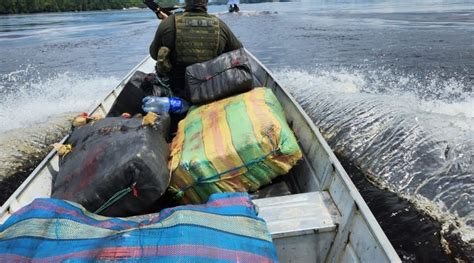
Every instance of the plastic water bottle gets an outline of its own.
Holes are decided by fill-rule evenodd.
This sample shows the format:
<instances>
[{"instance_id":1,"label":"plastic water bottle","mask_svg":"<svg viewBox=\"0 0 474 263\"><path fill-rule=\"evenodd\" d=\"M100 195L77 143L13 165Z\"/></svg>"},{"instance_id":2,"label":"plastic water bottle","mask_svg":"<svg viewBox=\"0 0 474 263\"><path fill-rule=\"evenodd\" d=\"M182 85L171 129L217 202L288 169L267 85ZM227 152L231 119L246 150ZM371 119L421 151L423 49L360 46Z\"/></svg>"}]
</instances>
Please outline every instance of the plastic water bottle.
<instances>
[{"instance_id":1,"label":"plastic water bottle","mask_svg":"<svg viewBox=\"0 0 474 263\"><path fill-rule=\"evenodd\" d=\"M142 107L145 112L154 112L158 114L167 112L168 113L174 113L181 114L186 112L190 107L189 103L182 99L175 97L167 97L147 96L142 100L143 104Z\"/></svg>"}]
</instances>

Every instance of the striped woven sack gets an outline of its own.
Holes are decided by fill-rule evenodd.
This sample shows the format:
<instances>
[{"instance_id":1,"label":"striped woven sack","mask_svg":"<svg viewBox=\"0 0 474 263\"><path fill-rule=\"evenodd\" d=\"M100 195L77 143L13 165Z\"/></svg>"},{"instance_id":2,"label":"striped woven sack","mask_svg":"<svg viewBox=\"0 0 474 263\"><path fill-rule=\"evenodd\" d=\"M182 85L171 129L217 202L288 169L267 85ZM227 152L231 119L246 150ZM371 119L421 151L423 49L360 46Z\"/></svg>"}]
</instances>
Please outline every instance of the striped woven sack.
<instances>
[{"instance_id":1,"label":"striped woven sack","mask_svg":"<svg viewBox=\"0 0 474 263\"><path fill-rule=\"evenodd\" d=\"M271 90L266 88L255 88L249 92L191 109L186 118L179 123L177 134L173 140L171 150L170 170L172 174L169 190L183 203L201 203L206 202L212 193L225 192L252 192L269 183L276 177L287 173L298 160L302 158L302 154L294 134L287 124L284 112L278 100Z\"/></svg>"},{"instance_id":2,"label":"striped woven sack","mask_svg":"<svg viewBox=\"0 0 474 263\"><path fill-rule=\"evenodd\" d=\"M10 217L0 228L0 262L47 262L70 261L74 262L95 261L204 262L277 262L276 251L264 221L256 216L255 208L246 193L213 194L206 205L191 205L171 208L163 210L159 213L129 218L108 218L89 213L83 207L71 202L54 199L37 199L31 204L23 208Z\"/></svg>"}]
</instances>

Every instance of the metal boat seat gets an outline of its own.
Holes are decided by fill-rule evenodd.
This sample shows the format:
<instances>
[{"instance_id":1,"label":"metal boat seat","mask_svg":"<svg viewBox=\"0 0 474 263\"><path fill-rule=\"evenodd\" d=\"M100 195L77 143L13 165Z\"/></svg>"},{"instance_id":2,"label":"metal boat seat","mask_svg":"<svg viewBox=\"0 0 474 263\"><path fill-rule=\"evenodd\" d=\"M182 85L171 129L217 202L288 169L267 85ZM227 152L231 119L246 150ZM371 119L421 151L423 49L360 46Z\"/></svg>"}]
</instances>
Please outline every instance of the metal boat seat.
<instances>
[{"instance_id":1,"label":"metal boat seat","mask_svg":"<svg viewBox=\"0 0 474 263\"><path fill-rule=\"evenodd\" d=\"M274 243L277 249L278 256L281 262L324 262L327 257L336 233L341 217L338 210L327 191L322 191L318 192L312 192L259 199L255 199L254 202L258 207L259 215L266 221Z\"/></svg>"}]
</instances>

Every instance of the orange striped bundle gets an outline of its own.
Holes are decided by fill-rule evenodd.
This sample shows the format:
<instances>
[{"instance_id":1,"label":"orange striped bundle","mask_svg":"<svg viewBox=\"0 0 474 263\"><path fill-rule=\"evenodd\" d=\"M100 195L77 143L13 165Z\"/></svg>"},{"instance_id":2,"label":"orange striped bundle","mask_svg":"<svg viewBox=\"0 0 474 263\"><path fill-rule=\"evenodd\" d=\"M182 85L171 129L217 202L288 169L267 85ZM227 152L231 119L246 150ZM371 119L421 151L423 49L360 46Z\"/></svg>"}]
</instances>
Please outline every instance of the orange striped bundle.
<instances>
[{"instance_id":1,"label":"orange striped bundle","mask_svg":"<svg viewBox=\"0 0 474 263\"><path fill-rule=\"evenodd\" d=\"M249 92L195 108L190 111L184 120L179 123L178 132L172 143L171 156L169 167L172 172L172 177L169 190L183 203L205 203L211 194L221 192L252 192L269 183L276 177L287 173L298 160L303 157L294 134L287 124L283 109L276 97L270 89L262 88L255 88Z\"/></svg>"}]
</instances>

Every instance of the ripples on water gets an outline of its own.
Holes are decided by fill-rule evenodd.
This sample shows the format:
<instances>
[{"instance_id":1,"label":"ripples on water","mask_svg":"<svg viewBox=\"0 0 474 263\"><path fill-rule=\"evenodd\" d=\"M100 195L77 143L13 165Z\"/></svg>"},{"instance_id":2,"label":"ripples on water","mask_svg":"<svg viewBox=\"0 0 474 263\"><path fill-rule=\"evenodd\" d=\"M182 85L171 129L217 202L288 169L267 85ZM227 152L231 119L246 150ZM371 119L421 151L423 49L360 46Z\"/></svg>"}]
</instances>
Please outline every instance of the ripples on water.
<instances>
[{"instance_id":1,"label":"ripples on water","mask_svg":"<svg viewBox=\"0 0 474 263\"><path fill-rule=\"evenodd\" d=\"M105 77L100 77L92 75L82 75L78 73L62 72L64 73L50 74L45 76L38 72L32 64L10 73L0 76L0 103L1 107L0 116L0 132L3 132L14 129L24 128L35 129L30 125L39 122L45 122L49 117L68 112L80 112L87 111L100 102L110 89L119 82L117 78L111 76Z\"/></svg>"},{"instance_id":2,"label":"ripples on water","mask_svg":"<svg viewBox=\"0 0 474 263\"><path fill-rule=\"evenodd\" d=\"M72 117L75 113L63 113L48 118L42 123L36 123L28 128L23 128L13 129L3 133L0 137L0 187L2 191L0 193L0 203L5 202L39 162L52 150L52 144L60 141L66 135L70 128Z\"/></svg>"},{"instance_id":3,"label":"ripples on water","mask_svg":"<svg viewBox=\"0 0 474 263\"><path fill-rule=\"evenodd\" d=\"M472 243L473 238L474 215L472 207L474 195L474 167L472 154L474 150L474 122L471 107L473 101L470 97L460 103L467 107L460 107L441 101L424 101L415 96L371 93L362 91L361 83L366 83L360 73L345 73L321 71L305 72L289 70L278 72L277 76L291 91L322 132L334 151L348 159L353 163L372 181L383 188L387 188L408 200L443 224L444 234L460 234L465 242ZM451 114L439 114L446 107Z\"/></svg>"},{"instance_id":4,"label":"ripples on water","mask_svg":"<svg viewBox=\"0 0 474 263\"><path fill-rule=\"evenodd\" d=\"M242 6L243 13L227 15L225 7L211 7L232 29L248 49L261 59L291 91L320 129L336 153L379 187L385 188L410 201L421 211L429 214L442 224L445 233L460 233L465 242L465 257L473 259L474 195L474 92L474 5L472 1L396 1L331 3L320 1L303 1L299 3L274 3ZM18 162L27 162L48 151L49 144L66 133L68 113L87 111L118 83L119 79L146 55L157 24L154 15L144 10L72 13L0 17L0 142L2 163L12 164L0 169L3 173L18 170ZM387 231L401 234L397 249L406 261L433 260L437 254L403 249L412 235L417 235L416 243L433 242L440 237L431 224L422 225L425 219L411 213L414 209L388 194L381 203L368 200L380 215L378 219L390 225ZM371 188L362 184L361 192L376 192ZM384 205L390 206L391 215L383 215ZM426 244L420 248L429 249L430 245ZM433 250L442 244L433 244Z\"/></svg>"}]
</instances>

